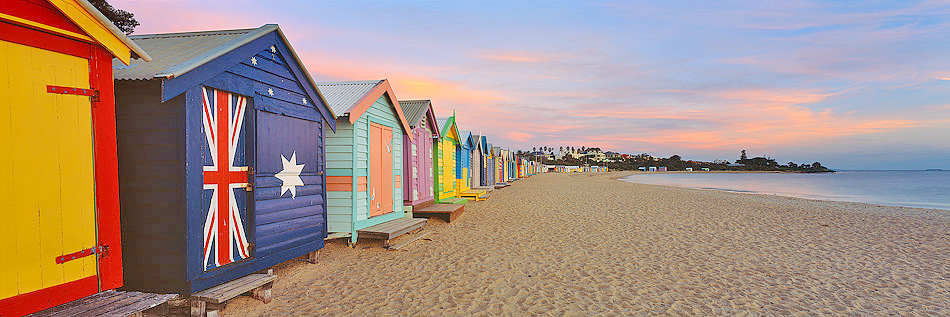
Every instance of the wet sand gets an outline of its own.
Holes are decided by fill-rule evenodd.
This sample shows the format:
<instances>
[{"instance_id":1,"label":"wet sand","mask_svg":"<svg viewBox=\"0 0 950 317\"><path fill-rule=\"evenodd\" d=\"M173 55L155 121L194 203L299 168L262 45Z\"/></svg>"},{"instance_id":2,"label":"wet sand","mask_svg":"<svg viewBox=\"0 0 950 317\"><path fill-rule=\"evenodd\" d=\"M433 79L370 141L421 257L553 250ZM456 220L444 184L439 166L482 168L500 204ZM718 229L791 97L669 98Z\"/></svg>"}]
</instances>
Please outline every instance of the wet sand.
<instances>
[{"instance_id":1,"label":"wet sand","mask_svg":"<svg viewBox=\"0 0 950 317\"><path fill-rule=\"evenodd\" d=\"M461 218L452 224L430 219L427 239L415 242L397 251L385 251L377 240L360 241L356 248L349 248L343 240L329 241L316 265L293 261L276 266L275 299L267 305L243 295L229 302L222 315L398 315L655 314L678 313L691 315L752 314L780 315L813 313L875 315L912 313L950 316L950 211L895 207L645 185L616 181L630 172L614 172L605 174L543 174L515 182L511 187L495 191L491 200L467 204Z\"/></svg>"}]
</instances>

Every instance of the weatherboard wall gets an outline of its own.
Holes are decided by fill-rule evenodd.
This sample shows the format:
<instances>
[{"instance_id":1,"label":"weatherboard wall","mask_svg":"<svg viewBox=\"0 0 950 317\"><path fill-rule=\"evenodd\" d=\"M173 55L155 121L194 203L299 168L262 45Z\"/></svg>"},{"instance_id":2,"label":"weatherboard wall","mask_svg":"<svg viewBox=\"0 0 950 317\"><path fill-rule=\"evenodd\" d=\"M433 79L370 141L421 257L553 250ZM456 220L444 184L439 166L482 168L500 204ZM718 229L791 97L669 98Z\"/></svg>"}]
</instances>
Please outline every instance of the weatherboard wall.
<instances>
[{"instance_id":1,"label":"weatherboard wall","mask_svg":"<svg viewBox=\"0 0 950 317\"><path fill-rule=\"evenodd\" d=\"M413 137L412 141L407 135L403 137L403 144L404 157L403 161L405 177L403 177L403 198L407 206L423 204L434 200L434 176L435 172L433 160L433 137L437 134L433 131L438 128L430 111L426 111L421 120L412 131Z\"/></svg>"},{"instance_id":2,"label":"weatherboard wall","mask_svg":"<svg viewBox=\"0 0 950 317\"><path fill-rule=\"evenodd\" d=\"M438 196L437 198L440 202L446 199L459 197L456 187L457 180L456 173L456 154L460 149L457 131L453 126L442 127L442 136L438 143L434 156L436 159L434 163L436 175L435 190ZM454 120L450 119L446 125L454 125Z\"/></svg>"},{"instance_id":3,"label":"weatherboard wall","mask_svg":"<svg viewBox=\"0 0 950 317\"><path fill-rule=\"evenodd\" d=\"M24 315L123 285L122 273L117 163L115 145L115 118L111 63L114 55L128 61L131 48L120 42L120 38L93 19L80 19L90 14L73 1L5 0L0 7L0 138L0 189L4 193L3 222L0 226L0 316ZM102 257L88 256L57 264L58 257L107 244L113 256ZM98 91L98 97L50 91L49 85Z\"/></svg>"},{"instance_id":4,"label":"weatherboard wall","mask_svg":"<svg viewBox=\"0 0 950 317\"><path fill-rule=\"evenodd\" d=\"M469 136L464 135L460 135L460 144L459 151L456 152L456 178L457 182L456 189L457 195L461 197L461 193L470 190L469 182L470 180L471 154L472 148L469 142Z\"/></svg>"},{"instance_id":5,"label":"weatherboard wall","mask_svg":"<svg viewBox=\"0 0 950 317\"><path fill-rule=\"evenodd\" d=\"M117 91L119 122L124 131L118 141L121 179L120 196L122 203L123 241L134 248L126 258L126 289L156 292L190 293L215 286L322 248L326 230L326 201L323 154L326 123L317 107L325 107L319 99L314 99L301 67L288 56L290 50L276 33L272 32L234 49L176 78L141 81L119 80ZM208 143L202 121L204 95L213 90L245 97L247 101L244 129L236 156L245 156L251 190L233 190L240 204L247 206L241 220L247 239L249 255L245 258L210 268L204 257L204 239L208 207L213 201L204 185L205 170L210 163ZM302 166L298 174L304 185L294 186L295 194L283 189L277 174L286 167L282 161L292 159Z\"/></svg>"},{"instance_id":6,"label":"weatherboard wall","mask_svg":"<svg viewBox=\"0 0 950 317\"><path fill-rule=\"evenodd\" d=\"M404 132L391 102L384 93L354 124L349 124L349 117L344 116L338 119L336 132L328 133L327 142L328 209L328 232L351 233L351 242L357 242L357 230L404 216L402 183L403 139ZM392 188L393 210L382 215L371 217L369 208L370 194L368 187L370 174L370 126L372 122L392 129L392 140L390 145L392 150L392 169L393 181Z\"/></svg>"}]
</instances>

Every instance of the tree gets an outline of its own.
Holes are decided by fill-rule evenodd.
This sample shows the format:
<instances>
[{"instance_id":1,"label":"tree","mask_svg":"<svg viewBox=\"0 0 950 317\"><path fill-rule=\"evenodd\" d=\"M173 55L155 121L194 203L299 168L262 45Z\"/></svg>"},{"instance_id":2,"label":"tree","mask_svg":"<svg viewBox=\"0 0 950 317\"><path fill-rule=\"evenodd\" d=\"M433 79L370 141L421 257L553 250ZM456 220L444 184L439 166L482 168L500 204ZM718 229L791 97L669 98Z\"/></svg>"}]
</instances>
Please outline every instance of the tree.
<instances>
[{"instance_id":1,"label":"tree","mask_svg":"<svg viewBox=\"0 0 950 317\"><path fill-rule=\"evenodd\" d=\"M536 149L538 148L534 147L532 148L532 152L536 152Z\"/></svg>"},{"instance_id":2,"label":"tree","mask_svg":"<svg viewBox=\"0 0 950 317\"><path fill-rule=\"evenodd\" d=\"M791 168L798 168L798 165L796 163L792 162L788 162L787 166Z\"/></svg>"},{"instance_id":3,"label":"tree","mask_svg":"<svg viewBox=\"0 0 950 317\"><path fill-rule=\"evenodd\" d=\"M117 9L112 6L105 0L90 0L89 2L95 7L121 31L127 34L132 34L135 28L141 24L134 18L134 14L125 10Z\"/></svg>"},{"instance_id":4,"label":"tree","mask_svg":"<svg viewBox=\"0 0 950 317\"><path fill-rule=\"evenodd\" d=\"M670 161L677 162L681 161L681 157L678 155L672 155L669 159Z\"/></svg>"},{"instance_id":5,"label":"tree","mask_svg":"<svg viewBox=\"0 0 950 317\"><path fill-rule=\"evenodd\" d=\"M564 147L562 146L561 145L559 153L563 153L564 151Z\"/></svg>"},{"instance_id":6,"label":"tree","mask_svg":"<svg viewBox=\"0 0 950 317\"><path fill-rule=\"evenodd\" d=\"M745 160L749 159L747 157L746 150L743 150L741 151L740 160Z\"/></svg>"},{"instance_id":7,"label":"tree","mask_svg":"<svg viewBox=\"0 0 950 317\"><path fill-rule=\"evenodd\" d=\"M820 168L824 168L823 167L820 162L813 162L811 165L811 167L816 169Z\"/></svg>"}]
</instances>

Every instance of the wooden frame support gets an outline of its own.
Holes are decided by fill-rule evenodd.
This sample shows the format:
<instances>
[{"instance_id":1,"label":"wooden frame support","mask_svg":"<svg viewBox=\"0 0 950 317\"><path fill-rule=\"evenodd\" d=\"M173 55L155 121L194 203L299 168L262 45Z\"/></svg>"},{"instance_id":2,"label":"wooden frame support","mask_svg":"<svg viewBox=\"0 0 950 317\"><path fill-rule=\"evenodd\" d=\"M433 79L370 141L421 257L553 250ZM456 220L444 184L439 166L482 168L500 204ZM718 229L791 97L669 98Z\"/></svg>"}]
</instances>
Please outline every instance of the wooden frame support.
<instances>
[{"instance_id":1,"label":"wooden frame support","mask_svg":"<svg viewBox=\"0 0 950 317\"><path fill-rule=\"evenodd\" d=\"M316 264L319 262L319 258L320 250L309 252L307 258L308 256L307 262L311 264Z\"/></svg>"}]
</instances>

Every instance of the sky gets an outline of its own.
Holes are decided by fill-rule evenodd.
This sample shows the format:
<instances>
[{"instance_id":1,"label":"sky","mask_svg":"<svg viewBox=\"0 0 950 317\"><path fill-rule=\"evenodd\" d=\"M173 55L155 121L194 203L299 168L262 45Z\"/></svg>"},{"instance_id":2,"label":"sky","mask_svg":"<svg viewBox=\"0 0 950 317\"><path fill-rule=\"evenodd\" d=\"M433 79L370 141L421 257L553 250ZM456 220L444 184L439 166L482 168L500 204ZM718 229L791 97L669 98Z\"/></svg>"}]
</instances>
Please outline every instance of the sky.
<instances>
[{"instance_id":1,"label":"sky","mask_svg":"<svg viewBox=\"0 0 950 317\"><path fill-rule=\"evenodd\" d=\"M111 0L112 6L133 12L140 25L134 34L249 28L276 22L317 82L388 78L398 99L431 99L438 117L456 113L460 129L483 134L496 146L528 150L534 147L587 146L620 152L710 161L717 159L736 160L743 149L751 156L769 156L781 162L819 162L834 169L950 169L950 1L553 1L265 1Z\"/></svg>"}]
</instances>

